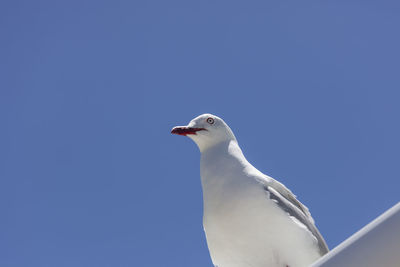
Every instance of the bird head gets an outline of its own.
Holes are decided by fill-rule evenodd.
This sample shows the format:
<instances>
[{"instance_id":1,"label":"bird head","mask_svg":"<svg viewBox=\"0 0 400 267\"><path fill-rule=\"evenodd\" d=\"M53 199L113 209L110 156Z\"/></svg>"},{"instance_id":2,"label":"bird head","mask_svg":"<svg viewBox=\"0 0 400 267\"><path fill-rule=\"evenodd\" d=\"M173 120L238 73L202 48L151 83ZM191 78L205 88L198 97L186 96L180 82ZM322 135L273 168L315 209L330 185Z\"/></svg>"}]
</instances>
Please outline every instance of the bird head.
<instances>
[{"instance_id":1,"label":"bird head","mask_svg":"<svg viewBox=\"0 0 400 267\"><path fill-rule=\"evenodd\" d=\"M222 142L234 140L237 141L232 131L226 123L220 118L214 115L210 114L203 114L191 120L187 126L177 126L172 129L171 133L174 134L181 135L189 137L196 143L200 150L202 152L211 147Z\"/></svg>"}]
</instances>

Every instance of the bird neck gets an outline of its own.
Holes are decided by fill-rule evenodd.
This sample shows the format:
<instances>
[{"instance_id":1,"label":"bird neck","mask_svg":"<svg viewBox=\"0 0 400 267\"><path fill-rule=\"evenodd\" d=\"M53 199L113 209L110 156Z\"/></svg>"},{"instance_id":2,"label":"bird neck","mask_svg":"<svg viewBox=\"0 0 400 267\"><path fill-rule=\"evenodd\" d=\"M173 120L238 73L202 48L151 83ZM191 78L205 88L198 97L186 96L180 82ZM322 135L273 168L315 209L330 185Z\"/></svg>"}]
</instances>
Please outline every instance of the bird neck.
<instances>
[{"instance_id":1,"label":"bird neck","mask_svg":"<svg viewBox=\"0 0 400 267\"><path fill-rule=\"evenodd\" d=\"M233 156L237 158L244 158L243 154L236 140L237 139L232 139L228 140L225 140L214 144L202 150L201 151L201 157L216 158L232 157Z\"/></svg>"},{"instance_id":2,"label":"bird neck","mask_svg":"<svg viewBox=\"0 0 400 267\"><path fill-rule=\"evenodd\" d=\"M223 173L228 174L228 172L235 171L246 168L249 164L245 158L236 140L230 140L225 142L221 142L209 148L201 153L201 171L202 177L219 176L224 176Z\"/></svg>"}]
</instances>

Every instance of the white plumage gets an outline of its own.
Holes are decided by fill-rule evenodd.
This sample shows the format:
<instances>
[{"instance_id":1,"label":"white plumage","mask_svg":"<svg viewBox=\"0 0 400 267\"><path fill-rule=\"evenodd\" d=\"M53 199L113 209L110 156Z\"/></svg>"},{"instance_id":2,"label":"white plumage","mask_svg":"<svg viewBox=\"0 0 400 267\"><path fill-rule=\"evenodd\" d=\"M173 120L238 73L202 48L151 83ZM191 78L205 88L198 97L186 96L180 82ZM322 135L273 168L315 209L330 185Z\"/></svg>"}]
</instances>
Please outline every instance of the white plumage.
<instances>
[{"instance_id":1,"label":"white plumage","mask_svg":"<svg viewBox=\"0 0 400 267\"><path fill-rule=\"evenodd\" d=\"M296 199L295 195L282 184L259 171L248 162L244 156L231 129L223 120L212 114L204 114L192 120L187 126L173 128L172 133L190 137L199 147L201 154L201 178L203 191L204 209L203 224L211 257L214 265L220 267L288 267L307 266L323 255L328 251L327 245L317 229L307 208Z\"/></svg>"}]
</instances>

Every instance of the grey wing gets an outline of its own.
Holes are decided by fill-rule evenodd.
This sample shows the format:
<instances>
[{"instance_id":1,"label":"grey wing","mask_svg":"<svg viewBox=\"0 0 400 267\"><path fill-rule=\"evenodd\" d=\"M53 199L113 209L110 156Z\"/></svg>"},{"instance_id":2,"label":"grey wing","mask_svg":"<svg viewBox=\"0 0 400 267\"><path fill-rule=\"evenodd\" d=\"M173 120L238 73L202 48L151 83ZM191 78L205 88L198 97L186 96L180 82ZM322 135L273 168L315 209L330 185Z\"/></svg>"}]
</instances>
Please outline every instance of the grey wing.
<instances>
[{"instance_id":1,"label":"grey wing","mask_svg":"<svg viewBox=\"0 0 400 267\"><path fill-rule=\"evenodd\" d=\"M291 216L292 216L302 223L314 236L317 239L320 253L322 255L326 254L329 250L327 245L325 241L320 233L314 224L314 220L312 219L311 215L306 206L297 200L294 194L282 184L274 180L273 182L264 185L264 188L269 195L272 200L277 203L277 205Z\"/></svg>"}]
</instances>

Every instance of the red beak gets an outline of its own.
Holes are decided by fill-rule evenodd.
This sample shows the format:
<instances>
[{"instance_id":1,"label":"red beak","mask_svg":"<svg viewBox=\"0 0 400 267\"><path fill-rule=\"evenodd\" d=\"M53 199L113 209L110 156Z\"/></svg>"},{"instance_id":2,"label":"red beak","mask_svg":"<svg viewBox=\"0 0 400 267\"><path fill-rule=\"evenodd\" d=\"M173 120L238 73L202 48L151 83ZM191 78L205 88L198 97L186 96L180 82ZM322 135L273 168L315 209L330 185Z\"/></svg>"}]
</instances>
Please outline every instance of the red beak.
<instances>
[{"instance_id":1,"label":"red beak","mask_svg":"<svg viewBox=\"0 0 400 267\"><path fill-rule=\"evenodd\" d=\"M200 128L186 127L176 126L178 127L174 127L171 131L172 134L183 135L183 136L190 135L196 135L196 132L204 130L207 130L204 128Z\"/></svg>"}]
</instances>

